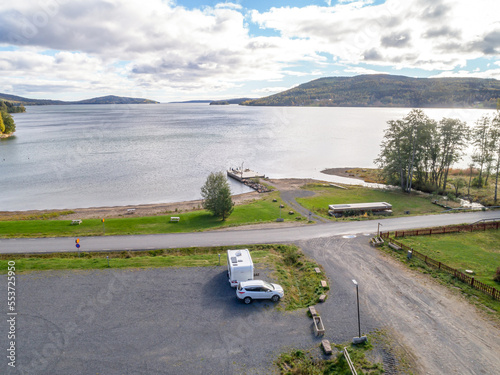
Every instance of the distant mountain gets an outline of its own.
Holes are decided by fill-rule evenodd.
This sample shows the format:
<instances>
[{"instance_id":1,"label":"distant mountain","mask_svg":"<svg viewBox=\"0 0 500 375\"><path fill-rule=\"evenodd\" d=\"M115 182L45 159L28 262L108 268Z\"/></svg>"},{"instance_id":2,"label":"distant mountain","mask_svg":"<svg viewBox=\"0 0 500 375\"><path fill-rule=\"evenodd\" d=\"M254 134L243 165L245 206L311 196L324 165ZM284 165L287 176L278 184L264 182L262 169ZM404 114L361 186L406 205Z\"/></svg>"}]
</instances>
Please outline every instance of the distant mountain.
<instances>
[{"instance_id":1,"label":"distant mountain","mask_svg":"<svg viewBox=\"0 0 500 375\"><path fill-rule=\"evenodd\" d=\"M280 93L259 99L243 102L242 105L265 106L320 106L359 107L418 107L422 108L439 107L496 108L497 101L500 97L500 81L493 79L465 78L416 78L381 74L379 75L363 75L351 77L330 77L317 79Z\"/></svg>"},{"instance_id":2,"label":"distant mountain","mask_svg":"<svg viewBox=\"0 0 500 375\"><path fill-rule=\"evenodd\" d=\"M255 99L247 98L237 98L235 99L219 100L210 102L210 105L222 105L237 104L241 104L241 103L254 100Z\"/></svg>"},{"instance_id":3,"label":"distant mountain","mask_svg":"<svg viewBox=\"0 0 500 375\"><path fill-rule=\"evenodd\" d=\"M81 104L148 104L159 103L159 102L147 99L137 98L133 98L114 96L107 96L101 97L78 101L62 101L58 100L38 99L31 99L13 95L5 94L0 93L0 99L7 100L11 102L26 105L58 105Z\"/></svg>"},{"instance_id":4,"label":"distant mountain","mask_svg":"<svg viewBox=\"0 0 500 375\"><path fill-rule=\"evenodd\" d=\"M18 96L0 93L0 99L6 100L15 103L26 105L53 105L70 104L67 102L57 100L39 99L31 99Z\"/></svg>"},{"instance_id":5,"label":"distant mountain","mask_svg":"<svg viewBox=\"0 0 500 375\"><path fill-rule=\"evenodd\" d=\"M207 103L207 104L212 102L214 100L190 100L188 101L182 101L168 102L171 104L202 104Z\"/></svg>"}]
</instances>

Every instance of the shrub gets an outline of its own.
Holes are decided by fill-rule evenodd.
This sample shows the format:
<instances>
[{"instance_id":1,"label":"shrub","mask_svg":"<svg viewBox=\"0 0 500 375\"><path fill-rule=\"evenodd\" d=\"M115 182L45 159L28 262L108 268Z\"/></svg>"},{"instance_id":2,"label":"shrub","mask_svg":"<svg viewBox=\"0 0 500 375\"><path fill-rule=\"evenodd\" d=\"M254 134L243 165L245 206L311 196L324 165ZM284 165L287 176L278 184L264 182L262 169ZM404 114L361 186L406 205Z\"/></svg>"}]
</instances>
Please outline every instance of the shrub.
<instances>
[{"instance_id":1,"label":"shrub","mask_svg":"<svg viewBox=\"0 0 500 375\"><path fill-rule=\"evenodd\" d=\"M493 280L499 283L500 283L500 267L498 267L496 271L496 273Z\"/></svg>"}]
</instances>

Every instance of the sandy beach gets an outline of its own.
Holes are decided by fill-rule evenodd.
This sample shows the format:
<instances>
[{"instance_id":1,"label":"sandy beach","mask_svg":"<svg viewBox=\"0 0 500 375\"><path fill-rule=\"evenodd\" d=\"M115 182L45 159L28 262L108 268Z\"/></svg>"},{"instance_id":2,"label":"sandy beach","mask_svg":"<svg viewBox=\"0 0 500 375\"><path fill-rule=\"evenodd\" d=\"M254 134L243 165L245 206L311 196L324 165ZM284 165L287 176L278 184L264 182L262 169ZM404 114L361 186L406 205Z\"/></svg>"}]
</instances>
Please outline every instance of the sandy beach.
<instances>
[{"instance_id":1,"label":"sandy beach","mask_svg":"<svg viewBox=\"0 0 500 375\"><path fill-rule=\"evenodd\" d=\"M0 211L0 220L21 220L42 218L42 215L51 216L49 215L54 214L53 220L66 220L100 218L114 218L136 216L152 216L193 211L202 209L202 201L198 200L179 202L135 205L104 207L76 208L77 209L57 209L18 211ZM287 179L269 179L265 182L274 187L275 190L282 191L298 190L304 185L312 183L326 183L328 182L311 179L285 178ZM245 204L255 200L261 199L263 195L257 192L251 192L233 196L233 200L236 205ZM328 169L328 174L334 174L345 177L353 177L346 171L351 168L336 168ZM57 213L69 212L73 213L57 215Z\"/></svg>"}]
</instances>

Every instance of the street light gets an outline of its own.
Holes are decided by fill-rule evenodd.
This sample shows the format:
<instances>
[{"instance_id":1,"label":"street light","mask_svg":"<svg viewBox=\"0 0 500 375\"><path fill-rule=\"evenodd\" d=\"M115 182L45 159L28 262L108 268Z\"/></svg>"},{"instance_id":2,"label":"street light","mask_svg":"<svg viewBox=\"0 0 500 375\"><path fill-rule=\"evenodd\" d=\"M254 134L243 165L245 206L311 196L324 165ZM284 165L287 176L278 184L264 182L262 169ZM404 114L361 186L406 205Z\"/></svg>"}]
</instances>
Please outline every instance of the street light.
<instances>
[{"instance_id":1,"label":"street light","mask_svg":"<svg viewBox=\"0 0 500 375\"><path fill-rule=\"evenodd\" d=\"M358 336L357 338L353 338L353 343L356 344L365 342L367 339L367 337L365 336L361 336L360 325L360 317L359 300L359 296L358 283L354 278L352 281L356 287L357 303L358 326Z\"/></svg>"},{"instance_id":2,"label":"street light","mask_svg":"<svg viewBox=\"0 0 500 375\"><path fill-rule=\"evenodd\" d=\"M380 223L378 223L377 237L380 237L380 226L384 226Z\"/></svg>"}]
</instances>

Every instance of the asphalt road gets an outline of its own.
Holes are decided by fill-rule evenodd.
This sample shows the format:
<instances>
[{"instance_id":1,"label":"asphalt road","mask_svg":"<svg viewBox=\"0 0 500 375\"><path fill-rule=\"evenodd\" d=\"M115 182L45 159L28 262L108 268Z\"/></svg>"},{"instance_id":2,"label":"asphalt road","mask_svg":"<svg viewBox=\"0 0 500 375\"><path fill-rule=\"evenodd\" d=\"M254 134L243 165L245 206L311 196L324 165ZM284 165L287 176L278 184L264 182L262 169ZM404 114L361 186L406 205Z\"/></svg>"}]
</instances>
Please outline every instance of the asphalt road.
<instances>
[{"instance_id":1,"label":"asphalt road","mask_svg":"<svg viewBox=\"0 0 500 375\"><path fill-rule=\"evenodd\" d=\"M199 246L224 246L262 243L288 243L298 241L339 235L369 233L373 234L377 232L378 222L382 225L381 230L388 231L429 227L467 223L471 223L484 219L500 218L500 211L478 211L480 212L459 213L391 218L368 221L338 222L283 228L228 231L212 231L192 233L183 233L152 235L80 237L81 251L138 250L142 250ZM18 253L59 252L76 251L73 237L60 237L58 238L24 239L0 239L0 253Z\"/></svg>"}]
</instances>

